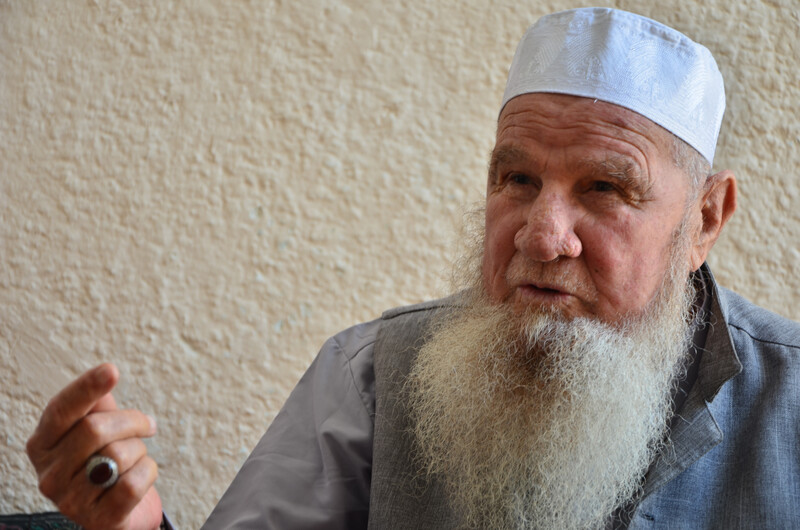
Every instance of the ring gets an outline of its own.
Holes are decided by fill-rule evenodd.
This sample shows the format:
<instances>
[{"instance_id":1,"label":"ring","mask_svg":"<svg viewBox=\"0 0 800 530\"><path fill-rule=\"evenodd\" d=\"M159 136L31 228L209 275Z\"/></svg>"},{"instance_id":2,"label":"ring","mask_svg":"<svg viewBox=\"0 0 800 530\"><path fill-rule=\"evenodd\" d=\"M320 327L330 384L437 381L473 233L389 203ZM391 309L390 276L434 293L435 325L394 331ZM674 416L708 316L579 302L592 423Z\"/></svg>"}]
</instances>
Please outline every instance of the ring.
<instances>
[{"instance_id":1,"label":"ring","mask_svg":"<svg viewBox=\"0 0 800 530\"><path fill-rule=\"evenodd\" d=\"M107 488L115 484L118 478L118 465L114 459L100 455L94 455L88 461L86 465L86 475L90 482L95 485L102 488Z\"/></svg>"}]
</instances>

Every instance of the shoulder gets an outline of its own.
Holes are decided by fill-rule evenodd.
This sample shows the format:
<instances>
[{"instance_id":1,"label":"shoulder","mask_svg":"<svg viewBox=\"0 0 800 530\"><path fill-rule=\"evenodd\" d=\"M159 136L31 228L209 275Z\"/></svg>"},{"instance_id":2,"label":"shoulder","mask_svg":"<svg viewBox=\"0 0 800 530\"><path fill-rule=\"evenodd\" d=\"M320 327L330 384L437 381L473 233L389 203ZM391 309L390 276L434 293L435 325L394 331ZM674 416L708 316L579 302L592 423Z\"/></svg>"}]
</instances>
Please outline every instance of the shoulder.
<instances>
[{"instance_id":1,"label":"shoulder","mask_svg":"<svg viewBox=\"0 0 800 530\"><path fill-rule=\"evenodd\" d=\"M437 315L444 311L449 311L458 306L463 295L459 293L448 297L403 307L398 307L384 312L380 320L381 324L377 336L374 357L374 366L377 374L389 374L390 380L398 374L406 374L419 349L426 340L431 325Z\"/></svg>"},{"instance_id":2,"label":"shoulder","mask_svg":"<svg viewBox=\"0 0 800 530\"><path fill-rule=\"evenodd\" d=\"M730 333L739 346L743 342L750 342L765 347L787 348L800 356L800 323L787 319L754 304L743 297L725 288L718 287L719 301Z\"/></svg>"},{"instance_id":3,"label":"shoulder","mask_svg":"<svg viewBox=\"0 0 800 530\"><path fill-rule=\"evenodd\" d=\"M322 348L323 352L330 350L336 354L344 356L347 360L351 361L359 357L367 355L374 345L381 323L381 318L355 325L341 331L329 338Z\"/></svg>"},{"instance_id":4,"label":"shoulder","mask_svg":"<svg viewBox=\"0 0 800 530\"><path fill-rule=\"evenodd\" d=\"M366 354L373 348L383 327L409 320L419 320L424 321L440 311L450 309L459 305L460 293L446 297L410 305L394 307L383 312L381 316L374 320L357 324L341 331L331 337L326 343L322 350L333 350L337 355L341 355L350 360Z\"/></svg>"},{"instance_id":5,"label":"shoulder","mask_svg":"<svg viewBox=\"0 0 800 530\"><path fill-rule=\"evenodd\" d=\"M396 351L417 348L425 338L430 325L436 316L452 310L459 305L463 299L463 293L458 293L447 297L408 306L394 308L383 313L381 319L381 327L378 334L378 343L382 350Z\"/></svg>"},{"instance_id":6,"label":"shoulder","mask_svg":"<svg viewBox=\"0 0 800 530\"><path fill-rule=\"evenodd\" d=\"M424 318L443 310L448 310L453 308L459 306L463 297L463 293L457 293L446 297L411 305L392 308L384 312L380 318L383 322L401 318Z\"/></svg>"},{"instance_id":7,"label":"shoulder","mask_svg":"<svg viewBox=\"0 0 800 530\"><path fill-rule=\"evenodd\" d=\"M387 327L391 328L397 324L408 325L410 320L424 322L435 313L457 306L460 298L459 293L447 297L423 302L411 305L397 307L384 311L380 317L374 320L355 325L341 331L329 338L323 346L321 353L323 358L343 358L349 362L370 358L376 342Z\"/></svg>"}]
</instances>

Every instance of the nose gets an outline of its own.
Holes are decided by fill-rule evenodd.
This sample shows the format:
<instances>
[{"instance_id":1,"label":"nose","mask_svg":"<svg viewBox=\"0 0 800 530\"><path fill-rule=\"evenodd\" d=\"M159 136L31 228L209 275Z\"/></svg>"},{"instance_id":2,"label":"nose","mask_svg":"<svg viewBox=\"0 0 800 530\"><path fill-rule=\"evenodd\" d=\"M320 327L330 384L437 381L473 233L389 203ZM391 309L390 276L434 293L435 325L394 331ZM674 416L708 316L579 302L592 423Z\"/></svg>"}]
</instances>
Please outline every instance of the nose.
<instances>
[{"instance_id":1,"label":"nose","mask_svg":"<svg viewBox=\"0 0 800 530\"><path fill-rule=\"evenodd\" d=\"M574 229L576 212L565 200L554 193L547 194L540 194L530 205L525 224L516 232L514 241L516 249L531 259L540 262L547 262L552 261L562 256L573 258L578 257L582 251L582 244Z\"/></svg>"}]
</instances>

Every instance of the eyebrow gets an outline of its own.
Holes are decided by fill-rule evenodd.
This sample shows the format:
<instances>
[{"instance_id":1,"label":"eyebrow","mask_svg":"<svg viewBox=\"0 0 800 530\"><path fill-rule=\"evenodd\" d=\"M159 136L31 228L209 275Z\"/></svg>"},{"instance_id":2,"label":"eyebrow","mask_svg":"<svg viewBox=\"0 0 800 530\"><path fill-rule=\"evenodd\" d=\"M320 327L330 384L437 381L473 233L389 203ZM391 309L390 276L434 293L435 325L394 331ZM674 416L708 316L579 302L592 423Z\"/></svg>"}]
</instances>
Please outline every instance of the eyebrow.
<instances>
[{"instance_id":1,"label":"eyebrow","mask_svg":"<svg viewBox=\"0 0 800 530\"><path fill-rule=\"evenodd\" d=\"M626 190L639 200L648 200L651 195L653 184L648 175L642 173L641 167L633 160L624 156L609 156L601 160L586 158L578 161L576 165L590 176L615 182L621 189ZM504 165L516 165L521 164L535 167L539 165L536 159L527 151L517 146L503 146L492 151L488 173L492 183L496 182L498 169Z\"/></svg>"},{"instance_id":2,"label":"eyebrow","mask_svg":"<svg viewBox=\"0 0 800 530\"><path fill-rule=\"evenodd\" d=\"M579 166L587 170L592 177L608 179L614 181L623 189L631 191L641 200L647 200L650 196L653 185L649 175L643 174L641 167L628 157L616 156L611 156L602 160L584 159L579 162Z\"/></svg>"},{"instance_id":3,"label":"eyebrow","mask_svg":"<svg viewBox=\"0 0 800 530\"><path fill-rule=\"evenodd\" d=\"M491 181L496 182L496 173L499 167L503 165L514 165L522 163L527 164L535 163L530 154L523 149L515 146L503 146L493 150L491 154L488 174Z\"/></svg>"}]
</instances>

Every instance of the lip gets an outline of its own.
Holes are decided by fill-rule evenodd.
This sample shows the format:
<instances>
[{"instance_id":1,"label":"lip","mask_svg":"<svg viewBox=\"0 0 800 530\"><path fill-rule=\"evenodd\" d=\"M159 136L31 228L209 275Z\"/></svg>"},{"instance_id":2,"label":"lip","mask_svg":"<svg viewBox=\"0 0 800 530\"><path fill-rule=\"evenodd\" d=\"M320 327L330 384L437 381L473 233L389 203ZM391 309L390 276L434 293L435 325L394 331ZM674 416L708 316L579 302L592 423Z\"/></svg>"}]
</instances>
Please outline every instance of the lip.
<instances>
[{"instance_id":1,"label":"lip","mask_svg":"<svg viewBox=\"0 0 800 530\"><path fill-rule=\"evenodd\" d=\"M567 290L560 286L556 284L552 284L543 282L532 282L527 284L523 284L522 287L529 287L534 289L543 291L548 292L552 292L556 294L571 294Z\"/></svg>"},{"instance_id":2,"label":"lip","mask_svg":"<svg viewBox=\"0 0 800 530\"><path fill-rule=\"evenodd\" d=\"M572 298L572 294L554 285L543 283L527 283L516 286L516 290L520 298L525 302L552 303L564 302Z\"/></svg>"}]
</instances>

